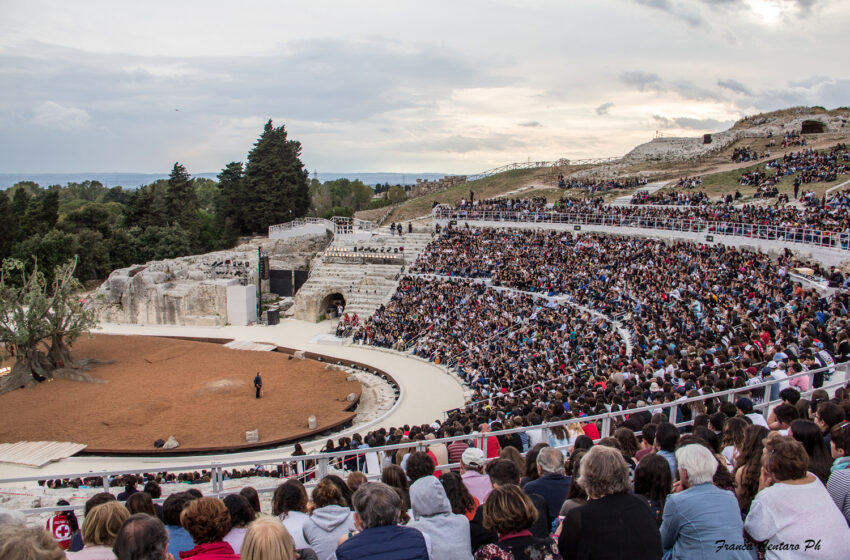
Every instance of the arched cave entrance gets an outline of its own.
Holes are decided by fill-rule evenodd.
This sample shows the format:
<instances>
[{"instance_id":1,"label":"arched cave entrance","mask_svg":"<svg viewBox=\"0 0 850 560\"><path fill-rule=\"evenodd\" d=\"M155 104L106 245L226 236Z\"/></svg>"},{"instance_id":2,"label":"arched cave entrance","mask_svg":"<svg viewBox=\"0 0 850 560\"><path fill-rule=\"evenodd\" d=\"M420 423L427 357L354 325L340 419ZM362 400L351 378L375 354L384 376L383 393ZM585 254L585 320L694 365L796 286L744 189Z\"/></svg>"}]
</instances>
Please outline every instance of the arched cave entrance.
<instances>
[{"instance_id":1,"label":"arched cave entrance","mask_svg":"<svg viewBox=\"0 0 850 560\"><path fill-rule=\"evenodd\" d=\"M319 308L319 313L324 314L327 319L336 318L340 317L342 313L339 312L340 306L344 309L346 305L345 297L340 293L336 292L325 296Z\"/></svg>"},{"instance_id":2,"label":"arched cave entrance","mask_svg":"<svg viewBox=\"0 0 850 560\"><path fill-rule=\"evenodd\" d=\"M824 122L817 120L807 120L803 121L801 129L801 134L811 134L822 133L826 132Z\"/></svg>"}]
</instances>

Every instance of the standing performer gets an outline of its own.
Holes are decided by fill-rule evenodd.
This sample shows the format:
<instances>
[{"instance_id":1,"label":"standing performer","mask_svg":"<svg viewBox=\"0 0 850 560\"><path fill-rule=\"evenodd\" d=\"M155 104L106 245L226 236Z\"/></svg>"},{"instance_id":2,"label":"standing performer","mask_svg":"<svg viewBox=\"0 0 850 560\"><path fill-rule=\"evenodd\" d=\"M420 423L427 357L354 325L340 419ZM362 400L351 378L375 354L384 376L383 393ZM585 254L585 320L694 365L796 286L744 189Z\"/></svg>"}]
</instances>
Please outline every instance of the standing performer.
<instances>
[{"instance_id":1,"label":"standing performer","mask_svg":"<svg viewBox=\"0 0 850 560\"><path fill-rule=\"evenodd\" d=\"M258 371L254 379L254 385L256 392L256 397L257 399L261 398L262 390L262 382L261 373Z\"/></svg>"}]
</instances>

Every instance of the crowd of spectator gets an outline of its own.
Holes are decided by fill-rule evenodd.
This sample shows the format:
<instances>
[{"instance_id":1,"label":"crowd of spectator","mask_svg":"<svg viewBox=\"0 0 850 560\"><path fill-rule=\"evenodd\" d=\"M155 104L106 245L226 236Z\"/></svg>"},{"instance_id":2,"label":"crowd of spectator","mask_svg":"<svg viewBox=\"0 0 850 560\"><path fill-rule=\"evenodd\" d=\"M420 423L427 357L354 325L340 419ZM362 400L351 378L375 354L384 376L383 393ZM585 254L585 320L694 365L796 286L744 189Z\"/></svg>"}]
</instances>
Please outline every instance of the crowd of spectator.
<instances>
[{"instance_id":1,"label":"crowd of spectator","mask_svg":"<svg viewBox=\"0 0 850 560\"><path fill-rule=\"evenodd\" d=\"M644 191L639 191L634 194L630 200L630 204L635 205L658 205L681 206L695 206L709 203L709 197L707 193L703 192L678 192L671 190L663 190L652 193L648 193Z\"/></svg>"},{"instance_id":2,"label":"crowd of spectator","mask_svg":"<svg viewBox=\"0 0 850 560\"><path fill-rule=\"evenodd\" d=\"M820 244L828 246L847 248L850 241L850 215L843 206L833 208L827 201L839 198L824 198L815 205L802 208L777 205L732 205L735 198L730 193L725 200L694 206L663 206L649 205L607 206L599 199L560 205L525 203L521 211L496 208L490 209L475 206L457 207L438 206L434 212L435 218L443 220L471 221L478 220L547 223L571 223L705 232Z\"/></svg>"},{"instance_id":3,"label":"crowd of spectator","mask_svg":"<svg viewBox=\"0 0 850 560\"><path fill-rule=\"evenodd\" d=\"M700 187L702 184L702 179L699 175L694 177L689 177L681 178L675 185L676 188L687 189L692 189Z\"/></svg>"},{"instance_id":4,"label":"crowd of spectator","mask_svg":"<svg viewBox=\"0 0 850 560\"><path fill-rule=\"evenodd\" d=\"M847 174L850 169L850 152L847 151L846 144L838 144L828 151L819 152L813 149L787 153L781 158L774 159L766 163L764 170L756 170L742 174L739 184L759 187L766 186L775 186L783 177L794 175L794 185L796 189L805 184L835 181L842 174Z\"/></svg>"},{"instance_id":5,"label":"crowd of spectator","mask_svg":"<svg viewBox=\"0 0 850 560\"><path fill-rule=\"evenodd\" d=\"M583 429L559 442L553 426L548 443L534 430L525 431L526 438L486 435L514 416L566 409L566 403L551 395L548 402L520 401L508 413L478 410L475 430L467 433L454 413L444 425L412 427L398 434L405 438L448 431L460 437L449 445L433 443L422 450L379 451L380 483L355 470L324 476L309 493L301 481L289 478L274 489L270 509L264 511L252 487L220 498L204 495L196 489L171 493L157 510L153 496L139 491L127 496L101 492L86 500L82 524L63 511L48 522L48 529L65 528L59 537L47 530L27 526L18 512L0 511L0 557L61 560L135 559L256 560L441 559L454 560L618 558L648 559L717 557L747 560L754 558L845 559L850 539L850 398L844 387L830 400L824 391L816 391L809 402L791 387L782 390L782 403L768 417L752 412L745 397L734 403L709 402L686 428L678 428L661 412L633 412L612 430L613 436L602 438Z\"/></svg>"},{"instance_id":6,"label":"crowd of spectator","mask_svg":"<svg viewBox=\"0 0 850 560\"><path fill-rule=\"evenodd\" d=\"M649 184L646 178L633 177L635 178L622 178L598 180L581 180L575 179L565 180L563 176L559 176L558 183L559 187L565 189L573 189L584 190L591 194L602 193L615 190L634 189Z\"/></svg>"}]
</instances>

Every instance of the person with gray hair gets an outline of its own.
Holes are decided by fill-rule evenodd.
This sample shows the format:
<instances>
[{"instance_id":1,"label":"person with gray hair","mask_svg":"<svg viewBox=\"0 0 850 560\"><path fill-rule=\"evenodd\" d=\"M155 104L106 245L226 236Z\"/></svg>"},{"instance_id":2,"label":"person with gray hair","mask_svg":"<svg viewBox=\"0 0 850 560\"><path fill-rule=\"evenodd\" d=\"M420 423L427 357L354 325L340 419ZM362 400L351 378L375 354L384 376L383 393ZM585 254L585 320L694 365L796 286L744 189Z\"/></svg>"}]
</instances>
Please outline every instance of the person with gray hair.
<instances>
[{"instance_id":1,"label":"person with gray hair","mask_svg":"<svg viewBox=\"0 0 850 560\"><path fill-rule=\"evenodd\" d=\"M22 513L18 511L4 508L0 508L0 525L26 525L26 517Z\"/></svg>"},{"instance_id":2,"label":"person with gray hair","mask_svg":"<svg viewBox=\"0 0 850 560\"><path fill-rule=\"evenodd\" d=\"M65 554L51 534L43 529L27 527L16 523L0 524L0 559L53 560L65 560Z\"/></svg>"},{"instance_id":3,"label":"person with gray hair","mask_svg":"<svg viewBox=\"0 0 850 560\"><path fill-rule=\"evenodd\" d=\"M594 446L582 459L579 483L587 493L589 502L567 512L557 546L564 559L583 558L628 558L632 560L659 560L662 555L661 539L655 519L645 499L630 493L629 468L620 451L614 448L605 446Z\"/></svg>"},{"instance_id":4,"label":"person with gray hair","mask_svg":"<svg viewBox=\"0 0 850 560\"><path fill-rule=\"evenodd\" d=\"M715 486L712 481L719 464L713 453L699 442L681 446L675 453L680 479L674 486L673 494L668 495L665 503L660 531L665 558L710 558L718 557L745 560L751 557L743 538L743 524L738 503L734 493Z\"/></svg>"},{"instance_id":5,"label":"person with gray hair","mask_svg":"<svg viewBox=\"0 0 850 560\"><path fill-rule=\"evenodd\" d=\"M336 560L354 560L374 558L385 560L429 560L431 555L430 542L423 533L416 529L398 524L402 506L400 494L393 488L380 482L367 482L359 487L352 497L353 506L355 510L354 519L359 532L341 543L335 553Z\"/></svg>"},{"instance_id":6,"label":"person with gray hair","mask_svg":"<svg viewBox=\"0 0 850 560\"><path fill-rule=\"evenodd\" d=\"M571 485L571 477L565 476L564 471L564 456L560 450L548 446L540 450L536 461L539 478L526 483L523 489L527 494L538 494L546 500L547 508L547 525L550 529L550 532L555 530L553 524L557 523L559 512Z\"/></svg>"}]
</instances>

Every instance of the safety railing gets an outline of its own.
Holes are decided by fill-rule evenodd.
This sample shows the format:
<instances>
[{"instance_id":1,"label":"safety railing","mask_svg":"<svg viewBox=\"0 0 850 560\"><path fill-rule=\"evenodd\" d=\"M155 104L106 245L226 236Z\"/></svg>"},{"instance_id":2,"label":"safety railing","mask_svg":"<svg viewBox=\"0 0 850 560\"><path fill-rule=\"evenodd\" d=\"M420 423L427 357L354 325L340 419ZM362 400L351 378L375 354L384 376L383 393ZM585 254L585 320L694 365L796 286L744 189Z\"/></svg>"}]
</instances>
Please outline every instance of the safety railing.
<instances>
[{"instance_id":1,"label":"safety railing","mask_svg":"<svg viewBox=\"0 0 850 560\"><path fill-rule=\"evenodd\" d=\"M850 248L850 231L846 232L830 231L814 227L797 227L690 219L653 216L623 216L615 214L593 213L565 213L552 210L526 211L476 210L455 209L444 206L436 206L432 213L432 218L439 221L478 222L504 222L508 228L510 223L564 224L580 226L584 225L623 228L632 228L731 236L800 244L846 251Z\"/></svg>"},{"instance_id":2,"label":"safety railing","mask_svg":"<svg viewBox=\"0 0 850 560\"><path fill-rule=\"evenodd\" d=\"M114 476L156 472L186 472L205 470L211 473L212 494L218 497L228 493L224 488L226 469L246 466L295 464L295 474L290 477L307 478L305 486L311 487L331 471L334 465L343 465L354 458L358 469L371 479L380 478L383 453L412 448L423 451L432 446L442 444L446 445L459 440L472 441L473 445L486 449L486 439L509 434L537 431L541 441L547 442L551 427L591 423L597 424L601 438L611 435L618 420L643 412L666 414L670 422L680 427L688 425L693 421L679 421L679 407L714 399L728 401L758 389L765 389L765 401L755 404L754 408L764 414L780 400L768 401L772 385L786 383L792 379L808 376L810 381L815 373L823 372L831 377L821 388L828 391L847 386L850 379L850 361L792 375L782 379L771 379L753 386L731 389L690 398L683 398L673 402L653 405L525 427L422 441L416 441L388 446L293 456L282 452L280 456L259 460L255 459L227 461L200 461L192 465L147 464L144 468L37 475L0 479L0 488L10 485L52 479L101 478L104 491L110 491L109 480ZM36 514L73 509L83 510L84 504L20 509L24 514ZM455 462L435 466L439 470L457 467ZM815 389L800 393L804 397L810 396ZM274 488L264 488L257 491L270 493ZM562 449L566 446L555 446Z\"/></svg>"},{"instance_id":3,"label":"safety railing","mask_svg":"<svg viewBox=\"0 0 850 560\"><path fill-rule=\"evenodd\" d=\"M286 223L269 226L269 237L274 233L279 233L307 225L323 225L329 228L332 228L332 222L322 218L306 217L304 218L300 218Z\"/></svg>"}]
</instances>

